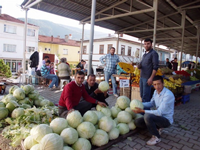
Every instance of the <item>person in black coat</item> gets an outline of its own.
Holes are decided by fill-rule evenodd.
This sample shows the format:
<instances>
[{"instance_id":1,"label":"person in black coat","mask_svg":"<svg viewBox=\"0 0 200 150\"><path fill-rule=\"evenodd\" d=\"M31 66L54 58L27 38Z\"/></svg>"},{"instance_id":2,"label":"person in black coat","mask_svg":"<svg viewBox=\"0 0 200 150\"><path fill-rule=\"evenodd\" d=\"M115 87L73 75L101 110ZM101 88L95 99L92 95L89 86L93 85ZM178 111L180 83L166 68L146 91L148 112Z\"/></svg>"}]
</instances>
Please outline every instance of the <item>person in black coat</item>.
<instances>
[{"instance_id":1,"label":"person in black coat","mask_svg":"<svg viewBox=\"0 0 200 150\"><path fill-rule=\"evenodd\" d=\"M104 102L108 107L108 104L105 99L108 97L107 91L105 92L100 91L98 88L98 83L94 82L96 81L96 76L92 74L90 74L89 76L88 74L87 82L85 82L83 83L88 94L93 98L101 102ZM96 107L96 104L93 104L93 107Z\"/></svg>"},{"instance_id":2,"label":"person in black coat","mask_svg":"<svg viewBox=\"0 0 200 150\"><path fill-rule=\"evenodd\" d=\"M85 61L83 60L80 61L82 62L79 62L77 66L76 67L76 68L80 68L81 70L84 69L84 65L83 65Z\"/></svg>"},{"instance_id":3,"label":"person in black coat","mask_svg":"<svg viewBox=\"0 0 200 150\"><path fill-rule=\"evenodd\" d=\"M166 58L166 67L169 67L167 68L172 69L172 65L169 61L169 58Z\"/></svg>"},{"instance_id":4,"label":"person in black coat","mask_svg":"<svg viewBox=\"0 0 200 150\"><path fill-rule=\"evenodd\" d=\"M36 50L31 56L30 58L31 62L30 64L30 68L36 68L37 71L37 67L39 63L39 54Z\"/></svg>"}]
</instances>

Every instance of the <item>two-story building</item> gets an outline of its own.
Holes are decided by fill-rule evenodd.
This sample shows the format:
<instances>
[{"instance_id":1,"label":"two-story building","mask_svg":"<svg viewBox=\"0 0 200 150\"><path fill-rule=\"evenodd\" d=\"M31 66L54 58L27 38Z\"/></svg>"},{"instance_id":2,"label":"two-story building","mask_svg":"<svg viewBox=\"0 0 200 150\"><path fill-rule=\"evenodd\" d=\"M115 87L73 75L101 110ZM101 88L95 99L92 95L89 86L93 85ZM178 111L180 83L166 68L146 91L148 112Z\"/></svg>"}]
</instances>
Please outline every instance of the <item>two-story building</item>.
<instances>
[{"instance_id":1,"label":"two-story building","mask_svg":"<svg viewBox=\"0 0 200 150\"><path fill-rule=\"evenodd\" d=\"M76 64L79 62L80 56L80 43L79 43L76 41L71 39L70 36L66 35L65 38L65 39L58 37L49 36L39 35L38 51L39 51L41 55L42 52L42 57L47 56L49 56L51 61L56 63L59 61L56 59L59 59L63 57L67 58L67 62L70 64Z\"/></svg>"},{"instance_id":2,"label":"two-story building","mask_svg":"<svg viewBox=\"0 0 200 150\"><path fill-rule=\"evenodd\" d=\"M13 73L18 71L23 65L24 46L24 22L20 20L6 14L0 14L0 59L3 59L6 64L10 66L11 70ZM27 27L26 54L26 70L28 70L28 61L33 51L38 50L38 33L39 27L28 23Z\"/></svg>"},{"instance_id":3,"label":"two-story building","mask_svg":"<svg viewBox=\"0 0 200 150\"><path fill-rule=\"evenodd\" d=\"M111 47L115 47L116 49L116 50L115 54L119 55L120 60L124 62L129 62L131 61L136 63L140 61L140 55L143 55L145 51L145 47L144 49L143 45L141 50L141 43L132 40L128 40L120 37L119 40L118 51L117 48L118 38L116 37L106 37L108 38L94 39L93 45L93 49L92 64L94 71L100 66L101 66L101 63L99 61L100 57L109 53ZM163 63L165 62L166 58L170 58L170 53L171 55L172 51L164 49L158 48L155 49L158 50L159 58L160 62ZM88 61L89 47L89 40L85 40L83 43L83 52L82 59Z\"/></svg>"}]
</instances>

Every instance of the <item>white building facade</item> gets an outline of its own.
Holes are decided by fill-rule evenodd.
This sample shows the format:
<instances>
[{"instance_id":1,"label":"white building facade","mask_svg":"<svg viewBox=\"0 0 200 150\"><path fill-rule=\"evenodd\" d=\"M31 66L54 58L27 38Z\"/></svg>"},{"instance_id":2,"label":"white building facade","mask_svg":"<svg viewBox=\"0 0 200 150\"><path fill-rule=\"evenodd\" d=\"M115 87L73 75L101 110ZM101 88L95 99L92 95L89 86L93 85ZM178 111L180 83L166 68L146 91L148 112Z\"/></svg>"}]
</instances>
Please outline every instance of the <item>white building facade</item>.
<instances>
[{"instance_id":1,"label":"white building facade","mask_svg":"<svg viewBox=\"0 0 200 150\"><path fill-rule=\"evenodd\" d=\"M5 14L1 14L0 17L0 59L3 59L6 64L10 66L11 70L13 73L18 71L23 65L24 46L24 22ZM28 61L32 53L36 50L38 50L38 35L39 27L37 26L28 24L27 27L27 31L26 50L26 71L28 68Z\"/></svg>"},{"instance_id":2,"label":"white building facade","mask_svg":"<svg viewBox=\"0 0 200 150\"><path fill-rule=\"evenodd\" d=\"M111 47L115 47L116 51L115 50L115 54L119 55L120 60L123 62L131 62L139 63L140 61L140 54L142 57L143 53L144 55L145 49L142 45L142 50L141 48L141 44L137 42L121 38L119 38L119 42L118 51L117 48L117 38L115 37L107 37L109 38L95 39L94 38L93 44L93 48L92 65L95 73L96 68L97 68L102 65L100 61L99 62L100 57L104 56L104 55L108 54ZM170 57L172 51L157 48L160 62L165 61L165 59ZM85 40L83 43L83 52L82 59L86 61L88 61L89 49L89 40Z\"/></svg>"}]
</instances>

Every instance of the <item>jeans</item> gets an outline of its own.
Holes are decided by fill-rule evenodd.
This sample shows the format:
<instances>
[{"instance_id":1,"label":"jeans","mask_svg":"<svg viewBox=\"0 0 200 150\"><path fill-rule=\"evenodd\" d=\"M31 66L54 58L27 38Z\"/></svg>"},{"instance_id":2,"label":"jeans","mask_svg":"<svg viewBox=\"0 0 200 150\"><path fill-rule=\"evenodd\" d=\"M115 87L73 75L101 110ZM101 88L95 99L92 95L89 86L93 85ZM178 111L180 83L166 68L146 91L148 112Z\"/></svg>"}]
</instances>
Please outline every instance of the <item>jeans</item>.
<instances>
[{"instance_id":1,"label":"jeans","mask_svg":"<svg viewBox=\"0 0 200 150\"><path fill-rule=\"evenodd\" d=\"M149 102L151 99L151 85L150 87L147 83L148 79L142 78L140 78L140 95L142 99L142 102Z\"/></svg>"},{"instance_id":2,"label":"jeans","mask_svg":"<svg viewBox=\"0 0 200 150\"><path fill-rule=\"evenodd\" d=\"M77 110L81 113L82 117L85 113L86 112L92 108L92 103L89 103L89 102L82 100L84 101L80 101L78 105L74 106L74 108L73 109ZM59 116L64 118L68 117L67 116L68 111L66 107L61 106L57 106L59 107Z\"/></svg>"},{"instance_id":3,"label":"jeans","mask_svg":"<svg viewBox=\"0 0 200 150\"><path fill-rule=\"evenodd\" d=\"M160 116L157 116L153 114L147 114L149 113L145 114L144 113L144 117L139 118L134 121L134 122L136 126L136 127L141 128L147 128L151 135L157 136L159 139L160 137L158 130L158 129L162 128L166 128L170 126L171 125L168 119L164 117Z\"/></svg>"},{"instance_id":4,"label":"jeans","mask_svg":"<svg viewBox=\"0 0 200 150\"><path fill-rule=\"evenodd\" d=\"M104 71L106 72L104 72L105 76L105 82L106 80L109 84L109 80L111 77L112 86L113 90L113 94L117 94L117 88L116 81L115 77L112 76L113 73L109 72Z\"/></svg>"},{"instance_id":5,"label":"jeans","mask_svg":"<svg viewBox=\"0 0 200 150\"><path fill-rule=\"evenodd\" d=\"M55 83L55 85L57 88L59 84L59 80L57 75L52 74L48 74L48 75L43 76L44 78L52 80L51 85L50 83L49 88L52 88Z\"/></svg>"}]
</instances>

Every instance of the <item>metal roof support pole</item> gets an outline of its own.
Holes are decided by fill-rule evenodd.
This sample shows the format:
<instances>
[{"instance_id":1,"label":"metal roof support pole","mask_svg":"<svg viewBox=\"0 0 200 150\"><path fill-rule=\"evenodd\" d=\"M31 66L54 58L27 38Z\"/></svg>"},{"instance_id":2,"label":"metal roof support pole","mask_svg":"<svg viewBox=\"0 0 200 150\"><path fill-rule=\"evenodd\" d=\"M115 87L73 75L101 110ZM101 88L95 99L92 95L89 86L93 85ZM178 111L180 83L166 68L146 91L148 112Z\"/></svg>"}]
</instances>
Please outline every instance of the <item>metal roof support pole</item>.
<instances>
[{"instance_id":1,"label":"metal roof support pole","mask_svg":"<svg viewBox=\"0 0 200 150\"><path fill-rule=\"evenodd\" d=\"M117 41L116 49L116 53L118 56L119 48L119 32L118 34Z\"/></svg>"},{"instance_id":2,"label":"metal roof support pole","mask_svg":"<svg viewBox=\"0 0 200 150\"><path fill-rule=\"evenodd\" d=\"M200 25L198 25L197 28L197 44L196 57L196 62L195 69L197 67L198 61L198 53L199 49L200 35Z\"/></svg>"},{"instance_id":3,"label":"metal roof support pole","mask_svg":"<svg viewBox=\"0 0 200 150\"><path fill-rule=\"evenodd\" d=\"M24 9L25 11L25 15L24 30L24 42L23 49L24 47L23 54L23 63L22 61L23 67L23 72L22 79L22 83L25 83L25 77L26 63L26 44L27 30L27 17L28 9Z\"/></svg>"},{"instance_id":4,"label":"metal roof support pole","mask_svg":"<svg viewBox=\"0 0 200 150\"><path fill-rule=\"evenodd\" d=\"M153 48L155 51L156 41L156 35L157 23L157 19L158 5L158 0L154 0L153 2L154 14L154 26L153 39Z\"/></svg>"},{"instance_id":5,"label":"metal roof support pole","mask_svg":"<svg viewBox=\"0 0 200 150\"><path fill-rule=\"evenodd\" d=\"M142 50L143 52L142 48L143 44L142 45L142 40L141 38L141 42L140 47L141 45L139 57L140 62L141 62L142 56Z\"/></svg>"},{"instance_id":6,"label":"metal roof support pole","mask_svg":"<svg viewBox=\"0 0 200 150\"><path fill-rule=\"evenodd\" d=\"M93 49L93 45L94 31L95 17L96 4L96 0L92 0L91 16L91 22L90 35L89 50L89 56L88 61L89 59L88 64L88 71L87 73L88 75L92 73L92 61Z\"/></svg>"},{"instance_id":7,"label":"metal roof support pole","mask_svg":"<svg viewBox=\"0 0 200 150\"><path fill-rule=\"evenodd\" d=\"M80 58L80 62L82 60L83 48L84 34L84 26L85 24L83 22L82 27L82 33L81 46Z\"/></svg>"},{"instance_id":8,"label":"metal roof support pole","mask_svg":"<svg viewBox=\"0 0 200 150\"><path fill-rule=\"evenodd\" d=\"M183 48L184 44L184 40L185 26L185 21L186 15L186 11L183 11L182 14L181 26L182 28L182 35L181 46L181 50L180 63L180 69L179 70L181 71L182 57Z\"/></svg>"}]
</instances>

